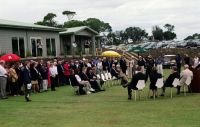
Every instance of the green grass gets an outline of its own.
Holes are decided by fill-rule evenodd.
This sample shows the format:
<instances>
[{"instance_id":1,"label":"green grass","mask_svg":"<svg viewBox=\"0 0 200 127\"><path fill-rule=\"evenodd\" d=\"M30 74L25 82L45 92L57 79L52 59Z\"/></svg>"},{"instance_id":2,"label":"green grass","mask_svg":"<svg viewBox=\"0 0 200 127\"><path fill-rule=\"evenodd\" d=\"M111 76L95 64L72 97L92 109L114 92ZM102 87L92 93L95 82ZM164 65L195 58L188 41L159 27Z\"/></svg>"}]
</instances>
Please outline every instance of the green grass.
<instances>
[{"instance_id":1,"label":"green grass","mask_svg":"<svg viewBox=\"0 0 200 127\"><path fill-rule=\"evenodd\" d=\"M156 100L146 99L146 94L148 91L148 83L145 91L142 95L142 100L135 102L134 100L128 101L127 98L127 90L119 86L114 86L109 88L104 92L89 95L81 96L76 96L73 94L73 90L70 86L57 88L57 92L50 92L39 94L35 94L31 97L33 101L29 103L24 102L24 97L11 97L7 100L0 100L0 127L69 127L200 127L200 98L199 94L187 94L187 96L182 96L184 95L177 96L174 88L174 98L170 100L169 89L167 89L167 93L165 97L160 97ZM165 71L165 75L169 73L169 71Z\"/></svg>"}]
</instances>

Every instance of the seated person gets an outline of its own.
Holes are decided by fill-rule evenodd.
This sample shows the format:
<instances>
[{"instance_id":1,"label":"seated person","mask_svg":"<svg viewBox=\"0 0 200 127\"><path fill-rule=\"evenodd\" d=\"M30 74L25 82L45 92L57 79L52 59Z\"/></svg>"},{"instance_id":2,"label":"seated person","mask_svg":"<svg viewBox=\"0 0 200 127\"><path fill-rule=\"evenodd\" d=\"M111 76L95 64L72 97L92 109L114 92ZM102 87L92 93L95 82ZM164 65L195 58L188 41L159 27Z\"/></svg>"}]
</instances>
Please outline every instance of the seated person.
<instances>
[{"instance_id":1,"label":"seated person","mask_svg":"<svg viewBox=\"0 0 200 127\"><path fill-rule=\"evenodd\" d=\"M158 79L162 78L162 74L158 73L158 72L156 67L153 67L152 72L150 74L150 90L152 90L153 96L151 96L152 99L154 95L156 98L157 96L157 89L156 84Z\"/></svg>"},{"instance_id":2,"label":"seated person","mask_svg":"<svg viewBox=\"0 0 200 127\"><path fill-rule=\"evenodd\" d=\"M89 78L89 82L94 85L91 86L95 89L95 91L99 92L97 91L104 91L102 87L102 85L100 81L101 80L97 78L97 77L93 72L92 68L88 68L87 73L87 77Z\"/></svg>"},{"instance_id":3,"label":"seated person","mask_svg":"<svg viewBox=\"0 0 200 127\"><path fill-rule=\"evenodd\" d=\"M184 65L184 69L181 73L180 75L181 79L180 77L180 81L181 87L183 84L184 86L188 78L191 78L192 81L193 77L193 72L189 70L189 65ZM188 87L188 92L191 92L189 86ZM178 93L180 93L180 86L178 89Z\"/></svg>"},{"instance_id":4,"label":"seated person","mask_svg":"<svg viewBox=\"0 0 200 127\"><path fill-rule=\"evenodd\" d=\"M87 93L88 92L83 89L85 87L84 83L81 83L81 84L78 82L76 77L75 74L74 70L71 70L70 77L69 76L71 83L71 84L74 88L74 86L78 86L79 88L79 94L77 90L76 92L77 96L78 94L82 95ZM81 81L80 80L80 82L81 82Z\"/></svg>"},{"instance_id":5,"label":"seated person","mask_svg":"<svg viewBox=\"0 0 200 127\"><path fill-rule=\"evenodd\" d=\"M116 64L112 64L111 72L111 76L116 78L119 79L120 77L115 65Z\"/></svg>"},{"instance_id":6,"label":"seated person","mask_svg":"<svg viewBox=\"0 0 200 127\"><path fill-rule=\"evenodd\" d=\"M173 66L175 67L172 67L171 73L167 79L164 84L163 89L161 96L164 96L165 91L165 87L173 87L173 83L176 78L179 79L180 79L180 75L177 70L177 67ZM178 87L180 87L179 85L177 88L177 94L181 92L179 90L178 92Z\"/></svg>"},{"instance_id":7,"label":"seated person","mask_svg":"<svg viewBox=\"0 0 200 127\"><path fill-rule=\"evenodd\" d=\"M79 75L82 81L86 82L90 82L89 83L94 91L91 92L95 92L95 90L98 90L98 86L97 82L95 82L89 79L87 75L86 74L87 67L83 67L81 72L79 72Z\"/></svg>"},{"instance_id":8,"label":"seated person","mask_svg":"<svg viewBox=\"0 0 200 127\"><path fill-rule=\"evenodd\" d=\"M134 90L138 90L138 88L136 87L139 80L145 80L146 76L145 75L142 71L142 69L139 65L137 68L137 74L136 74L132 77L132 81L128 84L128 89L127 87L128 91L128 99L131 100L132 98L132 88Z\"/></svg>"}]
</instances>

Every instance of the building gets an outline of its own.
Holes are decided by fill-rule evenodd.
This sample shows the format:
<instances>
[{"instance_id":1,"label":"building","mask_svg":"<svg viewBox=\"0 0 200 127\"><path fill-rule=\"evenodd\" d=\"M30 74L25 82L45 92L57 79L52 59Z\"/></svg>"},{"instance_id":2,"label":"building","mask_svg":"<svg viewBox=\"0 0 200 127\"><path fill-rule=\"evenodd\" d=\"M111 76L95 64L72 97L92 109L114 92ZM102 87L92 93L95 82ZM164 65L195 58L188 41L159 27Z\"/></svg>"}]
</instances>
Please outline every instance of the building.
<instances>
[{"instance_id":1,"label":"building","mask_svg":"<svg viewBox=\"0 0 200 127\"><path fill-rule=\"evenodd\" d=\"M92 55L96 55L96 48L101 46L100 45L99 39L97 39L98 32L97 32L86 26L63 29L32 24L12 21L4 20L0 19L0 54L8 53L12 53L17 54L23 58L26 57L36 57L40 56L45 57L53 56L70 55L84 55L84 44L86 41L90 41L90 54ZM73 46L75 44L78 46Z\"/></svg>"}]
</instances>

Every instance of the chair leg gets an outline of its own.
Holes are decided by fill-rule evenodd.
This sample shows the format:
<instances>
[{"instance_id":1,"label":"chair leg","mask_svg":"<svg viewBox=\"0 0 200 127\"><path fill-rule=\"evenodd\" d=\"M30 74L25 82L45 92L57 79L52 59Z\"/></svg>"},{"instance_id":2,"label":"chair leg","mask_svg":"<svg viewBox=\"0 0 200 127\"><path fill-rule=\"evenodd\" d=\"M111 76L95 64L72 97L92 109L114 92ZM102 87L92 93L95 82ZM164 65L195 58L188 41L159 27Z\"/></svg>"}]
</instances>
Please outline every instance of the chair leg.
<instances>
[{"instance_id":1,"label":"chair leg","mask_svg":"<svg viewBox=\"0 0 200 127\"><path fill-rule=\"evenodd\" d=\"M136 102L137 98L137 92L138 91L134 90L134 94L135 98L134 98Z\"/></svg>"},{"instance_id":2,"label":"chair leg","mask_svg":"<svg viewBox=\"0 0 200 127\"><path fill-rule=\"evenodd\" d=\"M184 96L186 96L186 86L184 84L183 88L184 90Z\"/></svg>"},{"instance_id":3,"label":"chair leg","mask_svg":"<svg viewBox=\"0 0 200 127\"><path fill-rule=\"evenodd\" d=\"M140 90L138 91L139 101L141 98L141 94L140 96L141 92Z\"/></svg>"},{"instance_id":4,"label":"chair leg","mask_svg":"<svg viewBox=\"0 0 200 127\"><path fill-rule=\"evenodd\" d=\"M171 95L170 93L171 96L171 100L173 97L173 92L171 87L170 90Z\"/></svg>"}]
</instances>

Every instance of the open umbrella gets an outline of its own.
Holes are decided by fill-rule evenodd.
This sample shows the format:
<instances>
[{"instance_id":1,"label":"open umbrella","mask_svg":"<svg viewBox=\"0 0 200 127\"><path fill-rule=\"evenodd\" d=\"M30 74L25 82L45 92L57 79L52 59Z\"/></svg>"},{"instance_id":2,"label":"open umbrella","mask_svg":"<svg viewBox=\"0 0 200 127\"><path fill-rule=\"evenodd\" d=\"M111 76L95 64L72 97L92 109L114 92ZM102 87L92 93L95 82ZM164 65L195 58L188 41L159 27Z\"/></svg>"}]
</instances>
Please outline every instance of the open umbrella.
<instances>
[{"instance_id":1,"label":"open umbrella","mask_svg":"<svg viewBox=\"0 0 200 127\"><path fill-rule=\"evenodd\" d=\"M109 57L120 57L122 56L118 53L114 51L106 51L102 53L102 56Z\"/></svg>"},{"instance_id":2,"label":"open umbrella","mask_svg":"<svg viewBox=\"0 0 200 127\"><path fill-rule=\"evenodd\" d=\"M3 55L0 59L1 60L3 60L7 62L18 61L21 59L20 57L15 54L5 54L7 55Z\"/></svg>"}]
</instances>

